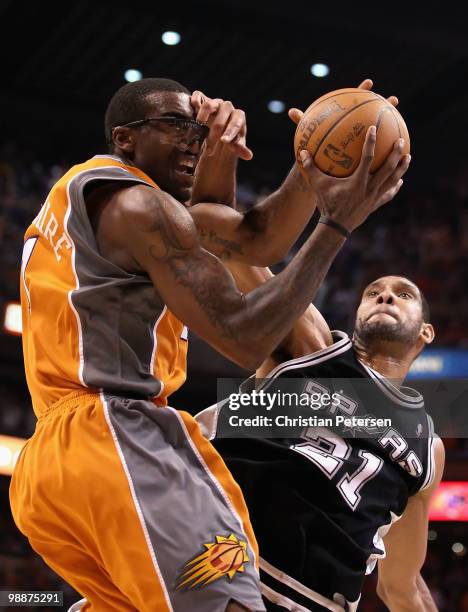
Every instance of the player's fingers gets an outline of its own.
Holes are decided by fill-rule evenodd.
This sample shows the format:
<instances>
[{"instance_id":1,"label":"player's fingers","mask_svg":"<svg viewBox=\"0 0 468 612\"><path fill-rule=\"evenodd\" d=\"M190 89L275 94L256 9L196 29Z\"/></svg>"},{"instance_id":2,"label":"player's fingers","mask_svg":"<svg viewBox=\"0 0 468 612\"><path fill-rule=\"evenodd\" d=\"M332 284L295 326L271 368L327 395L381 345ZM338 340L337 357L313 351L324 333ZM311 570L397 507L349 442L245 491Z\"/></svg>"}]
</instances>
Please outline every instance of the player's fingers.
<instances>
[{"instance_id":1,"label":"player's fingers","mask_svg":"<svg viewBox=\"0 0 468 612\"><path fill-rule=\"evenodd\" d=\"M194 109L197 114L201 107L206 97L201 91L197 90L195 90L192 94L190 99L191 105Z\"/></svg>"},{"instance_id":2,"label":"player's fingers","mask_svg":"<svg viewBox=\"0 0 468 612\"><path fill-rule=\"evenodd\" d=\"M293 122L297 125L300 121L304 115L303 111L300 110L296 108L292 108L288 110L288 115Z\"/></svg>"},{"instance_id":3,"label":"player's fingers","mask_svg":"<svg viewBox=\"0 0 468 612\"><path fill-rule=\"evenodd\" d=\"M387 98L387 100L392 106L396 107L399 103L399 101L397 97L392 95Z\"/></svg>"},{"instance_id":4,"label":"player's fingers","mask_svg":"<svg viewBox=\"0 0 468 612\"><path fill-rule=\"evenodd\" d=\"M208 154L211 153L223 134L226 126L228 123L233 112L234 108L230 101L223 101L218 108L215 115L210 123L210 130L206 141Z\"/></svg>"},{"instance_id":5,"label":"player's fingers","mask_svg":"<svg viewBox=\"0 0 468 612\"><path fill-rule=\"evenodd\" d=\"M313 156L306 150L300 150L298 156L298 162L305 172L310 183L311 184L315 184L323 178L327 176L322 172L318 169L313 160Z\"/></svg>"},{"instance_id":6,"label":"player's fingers","mask_svg":"<svg viewBox=\"0 0 468 612\"><path fill-rule=\"evenodd\" d=\"M373 181L377 189L380 189L395 171L402 157L402 153L404 144L404 140L401 138L395 141L392 151L390 152L381 168L373 175Z\"/></svg>"},{"instance_id":7,"label":"player's fingers","mask_svg":"<svg viewBox=\"0 0 468 612\"><path fill-rule=\"evenodd\" d=\"M206 96L197 114L196 119L202 123L209 124L211 116L217 112L223 102L223 100L218 98L214 99L208 98Z\"/></svg>"},{"instance_id":8,"label":"player's fingers","mask_svg":"<svg viewBox=\"0 0 468 612\"><path fill-rule=\"evenodd\" d=\"M391 175L379 189L379 193L384 193L392 189L404 175L407 171L409 167L411 160L411 155L406 155L401 158L395 170Z\"/></svg>"},{"instance_id":9,"label":"player's fingers","mask_svg":"<svg viewBox=\"0 0 468 612\"><path fill-rule=\"evenodd\" d=\"M358 86L358 89L371 90L373 86L373 82L372 79L368 78L365 79L365 80L361 82Z\"/></svg>"},{"instance_id":10,"label":"player's fingers","mask_svg":"<svg viewBox=\"0 0 468 612\"><path fill-rule=\"evenodd\" d=\"M358 167L357 172L361 177L369 173L372 164L374 159L375 148L376 138L376 126L369 126L366 135L363 147L361 159Z\"/></svg>"},{"instance_id":11,"label":"player's fingers","mask_svg":"<svg viewBox=\"0 0 468 612\"><path fill-rule=\"evenodd\" d=\"M225 127L221 139L223 142L228 143L233 141L239 138L240 134L245 131L246 125L245 112L240 109L233 109L228 119L227 125Z\"/></svg>"},{"instance_id":12,"label":"player's fingers","mask_svg":"<svg viewBox=\"0 0 468 612\"><path fill-rule=\"evenodd\" d=\"M231 142L228 146L232 148L235 152L238 157L242 159L247 161L253 159L253 151L244 144L239 142Z\"/></svg>"},{"instance_id":13,"label":"player's fingers","mask_svg":"<svg viewBox=\"0 0 468 612\"><path fill-rule=\"evenodd\" d=\"M399 181L390 189L389 189L382 194L377 201L376 205L373 210L375 210L394 199L397 194L401 188L403 184L403 179L399 179Z\"/></svg>"}]
</instances>

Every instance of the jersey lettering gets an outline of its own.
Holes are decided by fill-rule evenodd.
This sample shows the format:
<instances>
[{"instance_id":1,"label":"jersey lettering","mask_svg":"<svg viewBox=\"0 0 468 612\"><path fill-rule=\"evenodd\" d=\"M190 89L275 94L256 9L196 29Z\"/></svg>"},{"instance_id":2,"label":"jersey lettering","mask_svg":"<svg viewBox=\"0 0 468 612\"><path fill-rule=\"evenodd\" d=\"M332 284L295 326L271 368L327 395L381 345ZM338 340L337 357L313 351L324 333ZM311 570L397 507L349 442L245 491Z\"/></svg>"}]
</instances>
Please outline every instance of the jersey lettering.
<instances>
[{"instance_id":1,"label":"jersey lettering","mask_svg":"<svg viewBox=\"0 0 468 612\"><path fill-rule=\"evenodd\" d=\"M358 505L361 499L360 491L364 485L377 475L383 465L383 460L370 452L363 450L358 450L358 456L362 458L365 462L350 476L346 473L337 485L338 489L349 506L354 510Z\"/></svg>"},{"instance_id":2,"label":"jersey lettering","mask_svg":"<svg viewBox=\"0 0 468 612\"><path fill-rule=\"evenodd\" d=\"M390 428L380 437L379 442L383 447L391 446L393 450L389 453L392 460L396 460L400 458L408 448L408 444L400 434L392 428Z\"/></svg>"},{"instance_id":3,"label":"jersey lettering","mask_svg":"<svg viewBox=\"0 0 468 612\"><path fill-rule=\"evenodd\" d=\"M346 440L324 428L309 428L303 436L306 442L290 446L291 449L305 456L312 461L331 481L351 454L352 448ZM383 464L383 460L375 455L367 451L360 450L357 455L364 460L362 464L353 474L346 473L336 485L339 492L352 511L356 509L361 499L360 491L365 484L377 475Z\"/></svg>"},{"instance_id":4,"label":"jersey lettering","mask_svg":"<svg viewBox=\"0 0 468 612\"><path fill-rule=\"evenodd\" d=\"M345 462L351 455L352 447L346 440L324 428L315 428L311 427L305 431L302 437L305 441L302 443L291 445L290 449L303 455L313 463L331 480L345 464ZM361 499L360 491L364 485L377 475L383 465L383 459L367 450L359 450L358 455L363 461L360 467L351 475L347 473L340 479L336 486L339 492L351 509L355 510ZM400 459L409 447L406 441L394 428L390 428L379 438L379 443L383 448L390 447L389 457L394 461L399 460L397 464L415 478L423 474L423 466L415 452L411 450L404 459Z\"/></svg>"},{"instance_id":5,"label":"jersey lettering","mask_svg":"<svg viewBox=\"0 0 468 612\"><path fill-rule=\"evenodd\" d=\"M420 460L417 456L414 451L411 450L408 454L406 458L400 461L398 461L398 465L407 471L411 476L416 477L420 477L423 472L423 468L422 464Z\"/></svg>"},{"instance_id":6,"label":"jersey lettering","mask_svg":"<svg viewBox=\"0 0 468 612\"><path fill-rule=\"evenodd\" d=\"M60 225L54 213L50 209L50 201L48 198L35 219L34 219L33 224L48 241L52 247L56 259L59 263L62 258L60 252L63 248L70 249L72 245L68 237L64 231L61 234L58 240L54 240Z\"/></svg>"}]
</instances>

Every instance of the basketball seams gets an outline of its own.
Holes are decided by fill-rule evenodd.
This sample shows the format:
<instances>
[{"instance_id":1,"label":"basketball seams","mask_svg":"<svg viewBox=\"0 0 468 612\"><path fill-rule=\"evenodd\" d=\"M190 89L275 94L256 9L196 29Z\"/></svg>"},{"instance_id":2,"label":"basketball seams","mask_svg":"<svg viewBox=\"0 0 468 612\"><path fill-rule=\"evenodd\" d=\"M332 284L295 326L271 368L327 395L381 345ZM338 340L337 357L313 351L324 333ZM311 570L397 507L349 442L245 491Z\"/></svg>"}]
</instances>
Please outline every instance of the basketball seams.
<instances>
[{"instance_id":1,"label":"basketball seams","mask_svg":"<svg viewBox=\"0 0 468 612\"><path fill-rule=\"evenodd\" d=\"M367 104L375 102L380 102L379 98L375 98L370 100L367 100L355 106L349 110L336 120L334 124L326 131L317 147L314 152L313 157L315 163L315 158L323 144L325 140L328 136L342 120L351 115L354 111Z\"/></svg>"},{"instance_id":2,"label":"basketball seams","mask_svg":"<svg viewBox=\"0 0 468 612\"><path fill-rule=\"evenodd\" d=\"M374 97L384 99L380 95L368 90L358 90L356 91L352 90L348 90L340 93L331 94L326 97L319 98L308 107L305 112L307 113L311 110L314 109L317 104L320 104L332 98L339 97L345 95L350 95L354 93L357 95L362 94L373 95Z\"/></svg>"},{"instance_id":3,"label":"basketball seams","mask_svg":"<svg viewBox=\"0 0 468 612\"><path fill-rule=\"evenodd\" d=\"M403 137L402 136L400 126L400 122L393 106L391 106L391 112L392 116L396 122L399 135L399 138Z\"/></svg>"},{"instance_id":4,"label":"basketball seams","mask_svg":"<svg viewBox=\"0 0 468 612\"><path fill-rule=\"evenodd\" d=\"M380 127L383 121L383 120L385 113L390 111L390 109L386 107L382 107L379 111L377 116L376 127L376 134L377 136Z\"/></svg>"}]
</instances>

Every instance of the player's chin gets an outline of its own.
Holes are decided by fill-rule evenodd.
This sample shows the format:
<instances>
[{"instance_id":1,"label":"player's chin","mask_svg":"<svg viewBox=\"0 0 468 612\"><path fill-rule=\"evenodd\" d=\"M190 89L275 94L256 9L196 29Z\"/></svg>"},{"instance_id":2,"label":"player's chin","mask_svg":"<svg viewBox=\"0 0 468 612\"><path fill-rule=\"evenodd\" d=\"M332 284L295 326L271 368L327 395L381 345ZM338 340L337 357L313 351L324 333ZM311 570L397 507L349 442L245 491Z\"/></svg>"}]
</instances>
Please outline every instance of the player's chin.
<instances>
[{"instance_id":1,"label":"player's chin","mask_svg":"<svg viewBox=\"0 0 468 612\"><path fill-rule=\"evenodd\" d=\"M362 326L359 334L367 340L377 340L377 339L390 341L395 340L400 340L404 334L401 326L397 320L391 317L371 317L371 319L365 322Z\"/></svg>"},{"instance_id":2,"label":"player's chin","mask_svg":"<svg viewBox=\"0 0 468 612\"><path fill-rule=\"evenodd\" d=\"M178 200L183 203L188 202L191 198L193 186L193 176L187 175L178 177L177 175L176 180L172 181L171 190L171 194Z\"/></svg>"},{"instance_id":3,"label":"player's chin","mask_svg":"<svg viewBox=\"0 0 468 612\"><path fill-rule=\"evenodd\" d=\"M172 188L171 193L178 201L185 204L189 202L191 198L192 194L192 186L183 186L177 185Z\"/></svg>"}]
</instances>

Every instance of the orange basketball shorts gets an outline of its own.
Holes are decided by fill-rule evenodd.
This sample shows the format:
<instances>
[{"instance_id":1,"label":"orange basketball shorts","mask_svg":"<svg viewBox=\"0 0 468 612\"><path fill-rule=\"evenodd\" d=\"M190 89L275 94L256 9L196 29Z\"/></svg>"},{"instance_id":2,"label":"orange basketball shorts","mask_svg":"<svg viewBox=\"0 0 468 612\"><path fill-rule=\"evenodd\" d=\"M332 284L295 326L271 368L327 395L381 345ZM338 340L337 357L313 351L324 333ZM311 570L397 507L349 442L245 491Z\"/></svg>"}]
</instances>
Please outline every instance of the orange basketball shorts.
<instances>
[{"instance_id":1,"label":"orange basketball shorts","mask_svg":"<svg viewBox=\"0 0 468 612\"><path fill-rule=\"evenodd\" d=\"M10 498L14 519L37 553L87 600L80 609L94 611L223 612L231 599L253 610L264 610L259 589L257 565L257 547L242 494L219 455L201 434L198 425L189 414L169 408L158 408L150 401L103 394L75 393L54 404L38 422L35 433L25 446L19 458L11 481Z\"/></svg>"}]
</instances>

